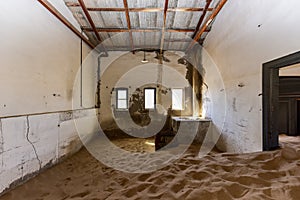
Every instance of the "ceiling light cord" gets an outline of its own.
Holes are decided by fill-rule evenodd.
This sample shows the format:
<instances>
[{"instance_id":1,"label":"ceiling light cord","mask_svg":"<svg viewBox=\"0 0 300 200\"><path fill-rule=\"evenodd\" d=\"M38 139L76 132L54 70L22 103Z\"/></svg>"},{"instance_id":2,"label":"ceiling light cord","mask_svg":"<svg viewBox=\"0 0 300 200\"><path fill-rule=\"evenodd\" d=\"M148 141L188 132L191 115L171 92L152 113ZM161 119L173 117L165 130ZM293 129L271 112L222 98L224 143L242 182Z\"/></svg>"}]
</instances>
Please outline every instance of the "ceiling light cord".
<instances>
[{"instance_id":1,"label":"ceiling light cord","mask_svg":"<svg viewBox=\"0 0 300 200\"><path fill-rule=\"evenodd\" d=\"M146 53L144 49L144 57L142 61L140 62L144 63L148 63L149 62L146 58Z\"/></svg>"}]
</instances>

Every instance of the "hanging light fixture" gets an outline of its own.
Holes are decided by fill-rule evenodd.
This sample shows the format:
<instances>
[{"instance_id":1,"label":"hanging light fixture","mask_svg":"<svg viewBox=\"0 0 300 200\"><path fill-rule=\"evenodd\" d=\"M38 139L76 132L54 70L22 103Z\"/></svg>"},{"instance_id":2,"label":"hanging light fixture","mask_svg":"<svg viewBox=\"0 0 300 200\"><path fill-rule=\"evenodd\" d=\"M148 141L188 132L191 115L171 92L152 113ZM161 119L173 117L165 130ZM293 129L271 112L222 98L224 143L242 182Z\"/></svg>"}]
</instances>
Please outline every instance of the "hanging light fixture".
<instances>
[{"instance_id":1,"label":"hanging light fixture","mask_svg":"<svg viewBox=\"0 0 300 200\"><path fill-rule=\"evenodd\" d=\"M146 58L146 54L144 50L144 57L142 61L140 62L144 63L148 63L149 62Z\"/></svg>"}]
</instances>

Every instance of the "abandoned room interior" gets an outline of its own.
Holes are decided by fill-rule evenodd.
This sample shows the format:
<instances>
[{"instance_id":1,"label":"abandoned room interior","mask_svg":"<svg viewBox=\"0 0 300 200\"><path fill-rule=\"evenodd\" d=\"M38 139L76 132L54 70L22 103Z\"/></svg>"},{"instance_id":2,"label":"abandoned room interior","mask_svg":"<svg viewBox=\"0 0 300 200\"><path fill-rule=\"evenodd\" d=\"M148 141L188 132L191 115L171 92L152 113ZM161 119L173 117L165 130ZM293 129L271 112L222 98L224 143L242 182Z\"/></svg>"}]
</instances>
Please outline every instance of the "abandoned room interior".
<instances>
[{"instance_id":1,"label":"abandoned room interior","mask_svg":"<svg viewBox=\"0 0 300 200\"><path fill-rule=\"evenodd\" d=\"M1 71L0 86L1 91L0 106L0 200L61 200L82 199L86 200L119 199L210 199L300 199L300 25L300 0L294 0L59 0L12 0L0 2Z\"/></svg>"}]
</instances>

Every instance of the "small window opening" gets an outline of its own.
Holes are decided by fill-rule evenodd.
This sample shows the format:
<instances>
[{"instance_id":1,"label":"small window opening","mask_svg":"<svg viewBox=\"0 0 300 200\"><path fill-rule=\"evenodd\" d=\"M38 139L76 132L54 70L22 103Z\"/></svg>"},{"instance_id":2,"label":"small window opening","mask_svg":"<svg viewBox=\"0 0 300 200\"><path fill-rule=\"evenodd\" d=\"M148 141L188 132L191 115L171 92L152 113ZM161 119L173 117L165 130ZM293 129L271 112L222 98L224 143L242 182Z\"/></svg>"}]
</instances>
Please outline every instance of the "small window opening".
<instances>
[{"instance_id":1,"label":"small window opening","mask_svg":"<svg viewBox=\"0 0 300 200\"><path fill-rule=\"evenodd\" d=\"M116 108L119 109L128 109L128 89L126 88L117 88L116 91Z\"/></svg>"},{"instance_id":2,"label":"small window opening","mask_svg":"<svg viewBox=\"0 0 300 200\"><path fill-rule=\"evenodd\" d=\"M156 89L154 88L145 88L144 91L145 105L145 109L155 109L156 99Z\"/></svg>"},{"instance_id":3,"label":"small window opening","mask_svg":"<svg viewBox=\"0 0 300 200\"><path fill-rule=\"evenodd\" d=\"M181 88L173 88L172 91L172 109L175 110L184 110L184 90Z\"/></svg>"}]
</instances>

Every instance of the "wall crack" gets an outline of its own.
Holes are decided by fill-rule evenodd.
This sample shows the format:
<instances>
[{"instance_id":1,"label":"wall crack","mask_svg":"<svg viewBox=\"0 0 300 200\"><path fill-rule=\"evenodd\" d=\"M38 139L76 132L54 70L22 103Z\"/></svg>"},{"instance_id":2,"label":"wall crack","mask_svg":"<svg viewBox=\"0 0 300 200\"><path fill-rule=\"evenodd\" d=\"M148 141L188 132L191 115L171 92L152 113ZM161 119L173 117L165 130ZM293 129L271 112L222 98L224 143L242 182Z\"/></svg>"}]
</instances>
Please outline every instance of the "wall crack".
<instances>
[{"instance_id":1,"label":"wall crack","mask_svg":"<svg viewBox=\"0 0 300 200\"><path fill-rule=\"evenodd\" d=\"M39 165L39 169L40 171L42 167L42 163L37 153L36 148L33 143L34 142L30 141L29 137L30 127L29 122L29 118L30 117L26 116L26 122L27 120L26 127L26 138L28 142L29 142L32 147L35 154L37 160L38 160Z\"/></svg>"}]
</instances>

